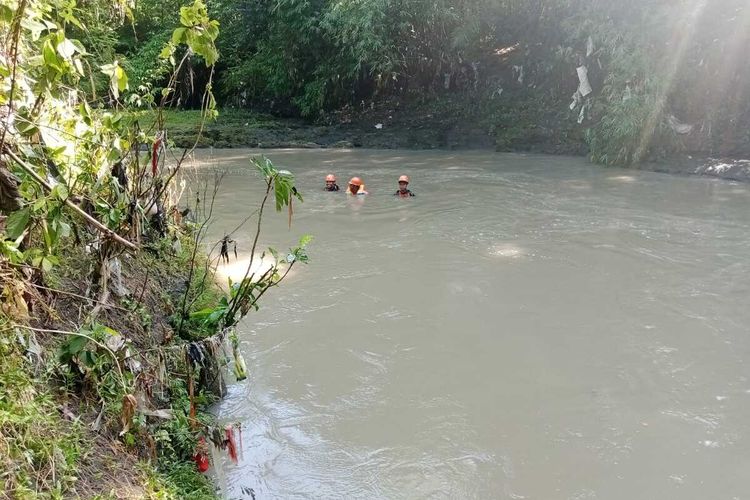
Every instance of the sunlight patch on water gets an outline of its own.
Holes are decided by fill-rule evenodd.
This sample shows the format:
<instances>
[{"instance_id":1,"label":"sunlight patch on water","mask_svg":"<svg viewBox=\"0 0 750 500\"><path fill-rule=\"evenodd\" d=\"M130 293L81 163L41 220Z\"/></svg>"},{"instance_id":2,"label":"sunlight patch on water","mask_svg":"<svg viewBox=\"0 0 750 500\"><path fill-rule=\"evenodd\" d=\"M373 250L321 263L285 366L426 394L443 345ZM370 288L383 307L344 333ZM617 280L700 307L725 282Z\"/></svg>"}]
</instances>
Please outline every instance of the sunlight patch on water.
<instances>
[{"instance_id":1,"label":"sunlight patch on water","mask_svg":"<svg viewBox=\"0 0 750 500\"><path fill-rule=\"evenodd\" d=\"M573 179L571 180L564 180L560 182L560 186L561 185L569 189L582 190L591 190L593 187L592 183L588 181L577 179Z\"/></svg>"},{"instance_id":2,"label":"sunlight patch on water","mask_svg":"<svg viewBox=\"0 0 750 500\"><path fill-rule=\"evenodd\" d=\"M636 177L631 175L621 175L617 176L612 176L607 179L623 183L632 183L636 181Z\"/></svg>"},{"instance_id":3,"label":"sunlight patch on water","mask_svg":"<svg viewBox=\"0 0 750 500\"><path fill-rule=\"evenodd\" d=\"M217 268L217 275L223 279L219 282L225 283L227 279L231 279L234 283L243 279L248 269L250 262L250 257L246 256L227 263L219 264ZM273 267L274 262L273 257L266 256L262 258L259 254L253 260L252 267L247 275L252 277L252 281L257 281L259 277ZM292 275L295 271L291 271L288 276Z\"/></svg>"},{"instance_id":4,"label":"sunlight patch on water","mask_svg":"<svg viewBox=\"0 0 750 500\"><path fill-rule=\"evenodd\" d=\"M491 247L489 251L489 255L493 257L506 258L513 259L523 257L528 253L523 249L513 244L498 244Z\"/></svg>"}]
</instances>

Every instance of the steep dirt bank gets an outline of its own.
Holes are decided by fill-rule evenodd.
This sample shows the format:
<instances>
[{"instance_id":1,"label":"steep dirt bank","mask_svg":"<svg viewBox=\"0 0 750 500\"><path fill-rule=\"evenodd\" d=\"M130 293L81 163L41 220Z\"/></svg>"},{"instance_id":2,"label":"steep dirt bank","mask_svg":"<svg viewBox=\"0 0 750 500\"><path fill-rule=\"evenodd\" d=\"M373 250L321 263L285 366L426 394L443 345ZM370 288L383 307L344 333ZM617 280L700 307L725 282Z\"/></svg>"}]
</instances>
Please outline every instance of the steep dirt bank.
<instances>
[{"instance_id":1,"label":"steep dirt bank","mask_svg":"<svg viewBox=\"0 0 750 500\"><path fill-rule=\"evenodd\" d=\"M186 284L193 246L189 232L176 231L171 238L145 243L141 252L123 254L110 260L108 293L91 285L97 270L96 244L73 244L59 253L57 265L45 272L0 259L0 287L3 297L0 319L0 462L4 471L0 476L0 498L214 498L214 488L208 479L199 473L191 458L195 450L197 433L209 420L199 409L207 400L195 382L195 397L191 396L191 371L186 362L185 350L190 343L203 343L200 331L177 336L174 321ZM207 291L204 301L213 301L215 292Z\"/></svg>"}]
</instances>

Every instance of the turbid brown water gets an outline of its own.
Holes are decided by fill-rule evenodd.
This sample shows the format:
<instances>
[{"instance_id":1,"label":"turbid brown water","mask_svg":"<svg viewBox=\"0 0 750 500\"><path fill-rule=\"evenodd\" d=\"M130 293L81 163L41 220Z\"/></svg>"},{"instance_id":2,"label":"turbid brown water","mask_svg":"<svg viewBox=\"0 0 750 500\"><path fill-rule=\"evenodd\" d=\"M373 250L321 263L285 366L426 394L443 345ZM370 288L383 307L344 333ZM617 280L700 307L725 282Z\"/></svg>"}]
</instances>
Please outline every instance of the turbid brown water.
<instances>
[{"instance_id":1,"label":"turbid brown water","mask_svg":"<svg viewBox=\"0 0 750 500\"><path fill-rule=\"evenodd\" d=\"M226 498L277 498L410 499L414 498L603 499L736 499L750 496L750 280L750 190L746 184L597 167L576 158L479 153L307 150L265 152L277 165L291 169L305 198L289 231L284 214L269 213L260 243L286 249L304 233L314 234L310 265L298 268L241 326L240 336L250 375L248 382L235 384L215 412L223 422L242 422L244 451L239 465L221 464ZM229 171L218 197L213 240L236 226L260 202L261 182L248 165L249 150L203 152L200 176L213 168ZM322 191L323 176L334 171L344 184L350 175L363 176L371 195L361 200ZM409 173L417 198L397 199L392 196L399 173ZM251 224L236 234L241 256L250 249ZM224 272L234 273L241 264L233 262Z\"/></svg>"}]
</instances>

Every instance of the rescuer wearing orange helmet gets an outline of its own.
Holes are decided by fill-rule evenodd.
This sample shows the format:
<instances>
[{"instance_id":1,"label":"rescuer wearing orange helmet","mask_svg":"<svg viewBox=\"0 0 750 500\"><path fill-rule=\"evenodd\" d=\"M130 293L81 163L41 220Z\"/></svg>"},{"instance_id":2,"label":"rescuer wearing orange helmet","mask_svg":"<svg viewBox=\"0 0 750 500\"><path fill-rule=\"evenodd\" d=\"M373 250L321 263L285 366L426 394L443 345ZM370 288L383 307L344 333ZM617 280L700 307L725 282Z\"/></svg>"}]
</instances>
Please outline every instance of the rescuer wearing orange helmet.
<instances>
[{"instance_id":1,"label":"rescuer wearing orange helmet","mask_svg":"<svg viewBox=\"0 0 750 500\"><path fill-rule=\"evenodd\" d=\"M333 192L334 191L339 191L339 187L336 183L336 178L334 174L328 174L325 179L325 185L324 190Z\"/></svg>"},{"instance_id":2,"label":"rescuer wearing orange helmet","mask_svg":"<svg viewBox=\"0 0 750 500\"><path fill-rule=\"evenodd\" d=\"M401 175L398 180L399 188L393 196L405 197L403 198L409 197L413 197L416 195L408 189L408 185L410 181L409 177L405 175Z\"/></svg>"},{"instance_id":3,"label":"rescuer wearing orange helmet","mask_svg":"<svg viewBox=\"0 0 750 500\"><path fill-rule=\"evenodd\" d=\"M365 195L370 194L365 190L365 186L362 180L358 177L353 177L349 182L347 193L354 195Z\"/></svg>"}]
</instances>

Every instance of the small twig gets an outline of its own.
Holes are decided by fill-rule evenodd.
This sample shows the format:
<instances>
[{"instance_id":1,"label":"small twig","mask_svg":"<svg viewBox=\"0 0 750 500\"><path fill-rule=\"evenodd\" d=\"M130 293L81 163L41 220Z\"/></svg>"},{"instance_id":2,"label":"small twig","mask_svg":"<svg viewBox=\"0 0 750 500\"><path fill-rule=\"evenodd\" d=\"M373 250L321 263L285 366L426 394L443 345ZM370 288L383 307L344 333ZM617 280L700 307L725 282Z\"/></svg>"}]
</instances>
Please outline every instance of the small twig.
<instances>
[{"instance_id":1,"label":"small twig","mask_svg":"<svg viewBox=\"0 0 750 500\"><path fill-rule=\"evenodd\" d=\"M145 274L144 280L141 292L138 299L136 303L140 306L142 303L142 301L146 291L146 287L148 282L149 275L150 274L146 273Z\"/></svg>"},{"instance_id":2,"label":"small twig","mask_svg":"<svg viewBox=\"0 0 750 500\"><path fill-rule=\"evenodd\" d=\"M240 282L240 286L235 296L229 304L225 318L233 319L236 313L239 308L241 299L251 284L252 278L248 281L254 259L258 241L260 236L263 212L266 203L270 194L275 177L270 177L267 181L267 185L265 194L258 211L258 221L250 255L250 260L244 275Z\"/></svg>"},{"instance_id":3,"label":"small twig","mask_svg":"<svg viewBox=\"0 0 750 500\"><path fill-rule=\"evenodd\" d=\"M47 287L31 283L31 285L38 289L42 289L58 294L68 295L74 297L86 300L93 303L99 303L99 301L95 299L81 295L75 293L52 288ZM106 303L104 305L111 308L118 309L123 311L130 312L128 309L118 306Z\"/></svg>"}]
</instances>

